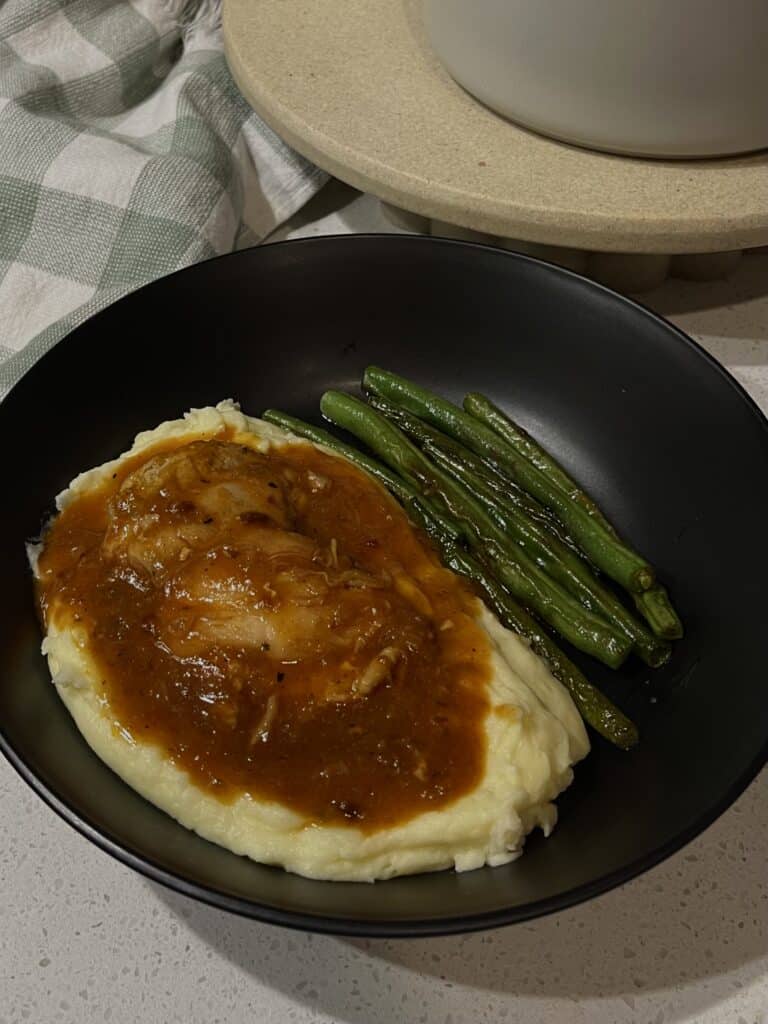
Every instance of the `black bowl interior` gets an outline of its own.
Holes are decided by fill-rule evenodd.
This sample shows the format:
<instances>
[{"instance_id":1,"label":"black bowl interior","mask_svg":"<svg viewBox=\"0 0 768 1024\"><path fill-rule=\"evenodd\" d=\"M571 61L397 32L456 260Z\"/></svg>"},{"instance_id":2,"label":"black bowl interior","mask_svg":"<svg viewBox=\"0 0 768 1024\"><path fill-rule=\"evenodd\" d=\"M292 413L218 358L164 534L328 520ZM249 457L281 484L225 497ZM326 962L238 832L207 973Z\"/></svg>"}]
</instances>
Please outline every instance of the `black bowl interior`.
<instances>
[{"instance_id":1,"label":"black bowl interior","mask_svg":"<svg viewBox=\"0 0 768 1024\"><path fill-rule=\"evenodd\" d=\"M768 704L764 693L768 551L763 532L768 498L768 435L764 418L734 381L689 339L644 309L572 274L520 256L461 243L394 236L351 236L309 240L255 249L193 267L142 289L82 325L34 367L0 407L0 428L9 465L2 511L0 597L0 729L5 752L31 785L65 818L108 851L162 882L223 907L274 922L349 934L409 935L465 930L520 920L576 902L629 878L677 848L713 820L746 785L766 759ZM643 735L639 750L621 754L598 740L560 803L560 825L548 841L533 836L525 856L513 865L459 875L447 872L363 885L313 882L241 859L189 833L131 791L90 752L57 698L41 654L23 541L35 533L56 494L77 472L125 450L137 432L189 409L233 396L253 415L270 404L317 421L319 397L325 388L357 389L363 367L375 361L458 399L469 388L486 391L540 438L591 491L628 537L659 566L685 619L687 633L667 667L653 674L637 663L615 674L589 662L588 674L636 719Z\"/></svg>"}]
</instances>

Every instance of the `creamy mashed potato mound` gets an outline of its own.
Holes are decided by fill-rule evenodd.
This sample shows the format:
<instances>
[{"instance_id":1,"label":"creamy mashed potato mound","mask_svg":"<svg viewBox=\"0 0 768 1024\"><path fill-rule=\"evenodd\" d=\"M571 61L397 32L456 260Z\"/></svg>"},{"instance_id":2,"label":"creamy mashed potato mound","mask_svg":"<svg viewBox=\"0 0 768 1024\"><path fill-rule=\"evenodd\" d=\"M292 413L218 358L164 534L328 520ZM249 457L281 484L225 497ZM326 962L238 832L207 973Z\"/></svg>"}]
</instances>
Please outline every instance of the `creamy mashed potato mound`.
<instances>
[{"instance_id":1,"label":"creamy mashed potato mound","mask_svg":"<svg viewBox=\"0 0 768 1024\"><path fill-rule=\"evenodd\" d=\"M51 616L43 645L54 684L85 739L104 762L148 800L204 838L257 861L318 879L370 881L406 874L454 867L459 871L509 862L521 853L526 834L538 825L547 835L556 823L555 799L572 781L572 765L588 754L589 744L583 723L568 693L520 636L506 630L478 599L475 615L490 644L490 680L487 686L488 709L483 723L486 748L484 768L476 786L450 803L391 826L367 832L352 822L341 824L312 821L288 806L243 793L225 802L198 784L161 748L121 728L100 684L100 673L89 651L89 636L76 623ZM193 410L184 417L138 435L131 450L114 461L79 475L56 500L59 510L108 481L125 460L166 441L212 438L226 429L234 442L265 452L275 445L308 444L265 422L246 416L229 400L215 407ZM29 552L35 568L39 549Z\"/></svg>"}]
</instances>

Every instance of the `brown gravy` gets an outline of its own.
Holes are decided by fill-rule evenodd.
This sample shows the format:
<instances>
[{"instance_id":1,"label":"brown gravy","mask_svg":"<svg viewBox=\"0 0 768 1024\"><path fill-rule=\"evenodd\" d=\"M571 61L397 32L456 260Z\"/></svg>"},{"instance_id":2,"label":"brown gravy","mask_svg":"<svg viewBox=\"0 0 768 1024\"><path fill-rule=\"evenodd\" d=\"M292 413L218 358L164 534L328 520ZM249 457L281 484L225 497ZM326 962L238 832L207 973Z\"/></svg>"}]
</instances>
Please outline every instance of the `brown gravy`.
<instances>
[{"instance_id":1,"label":"brown gravy","mask_svg":"<svg viewBox=\"0 0 768 1024\"><path fill-rule=\"evenodd\" d=\"M489 642L472 617L473 595L461 580L441 567L426 538L415 531L398 505L375 483L351 465L305 444L273 447L266 455L218 434L216 438L160 444L123 463L112 479L68 504L47 531L39 564L39 599L44 620L84 627L115 727L157 745L202 788L227 801L243 793L280 802L317 823L350 824L367 831L389 827L454 800L476 786L484 771Z\"/></svg>"}]
</instances>

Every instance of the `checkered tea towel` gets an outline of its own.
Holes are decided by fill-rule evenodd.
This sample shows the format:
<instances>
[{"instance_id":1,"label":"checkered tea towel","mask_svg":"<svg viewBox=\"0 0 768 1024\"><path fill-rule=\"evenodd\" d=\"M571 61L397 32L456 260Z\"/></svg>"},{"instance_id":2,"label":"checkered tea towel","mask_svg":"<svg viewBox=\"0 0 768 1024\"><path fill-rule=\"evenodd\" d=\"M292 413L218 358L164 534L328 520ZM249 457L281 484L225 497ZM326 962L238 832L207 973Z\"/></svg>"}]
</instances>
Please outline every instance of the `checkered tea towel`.
<instances>
[{"instance_id":1,"label":"checkered tea towel","mask_svg":"<svg viewBox=\"0 0 768 1024\"><path fill-rule=\"evenodd\" d=\"M250 109L231 80L223 54L218 3L203 0L0 0L0 398L35 360L79 322L144 282L196 261L257 242L300 207L323 183L326 177L287 147Z\"/></svg>"}]
</instances>

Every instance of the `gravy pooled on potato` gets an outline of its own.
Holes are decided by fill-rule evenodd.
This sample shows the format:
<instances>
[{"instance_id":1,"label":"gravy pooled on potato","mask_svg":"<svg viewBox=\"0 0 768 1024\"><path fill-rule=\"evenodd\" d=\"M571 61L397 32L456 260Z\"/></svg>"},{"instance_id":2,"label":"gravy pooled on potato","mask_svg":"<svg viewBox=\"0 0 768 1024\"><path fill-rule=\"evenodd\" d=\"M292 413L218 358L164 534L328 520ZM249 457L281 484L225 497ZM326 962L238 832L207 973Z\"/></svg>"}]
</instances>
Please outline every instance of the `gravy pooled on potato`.
<instances>
[{"instance_id":1,"label":"gravy pooled on potato","mask_svg":"<svg viewBox=\"0 0 768 1024\"><path fill-rule=\"evenodd\" d=\"M279 802L317 823L353 824L369 833L445 805L472 790L484 772L489 642L476 620L476 601L464 583L444 568L399 507L380 486L355 467L308 444L274 445L264 452L222 437L161 443L120 463L112 478L70 500L48 529L38 563L39 598L46 624L64 628L74 624L86 636L116 728L162 749L200 786L226 802L244 793Z\"/></svg>"}]
</instances>

